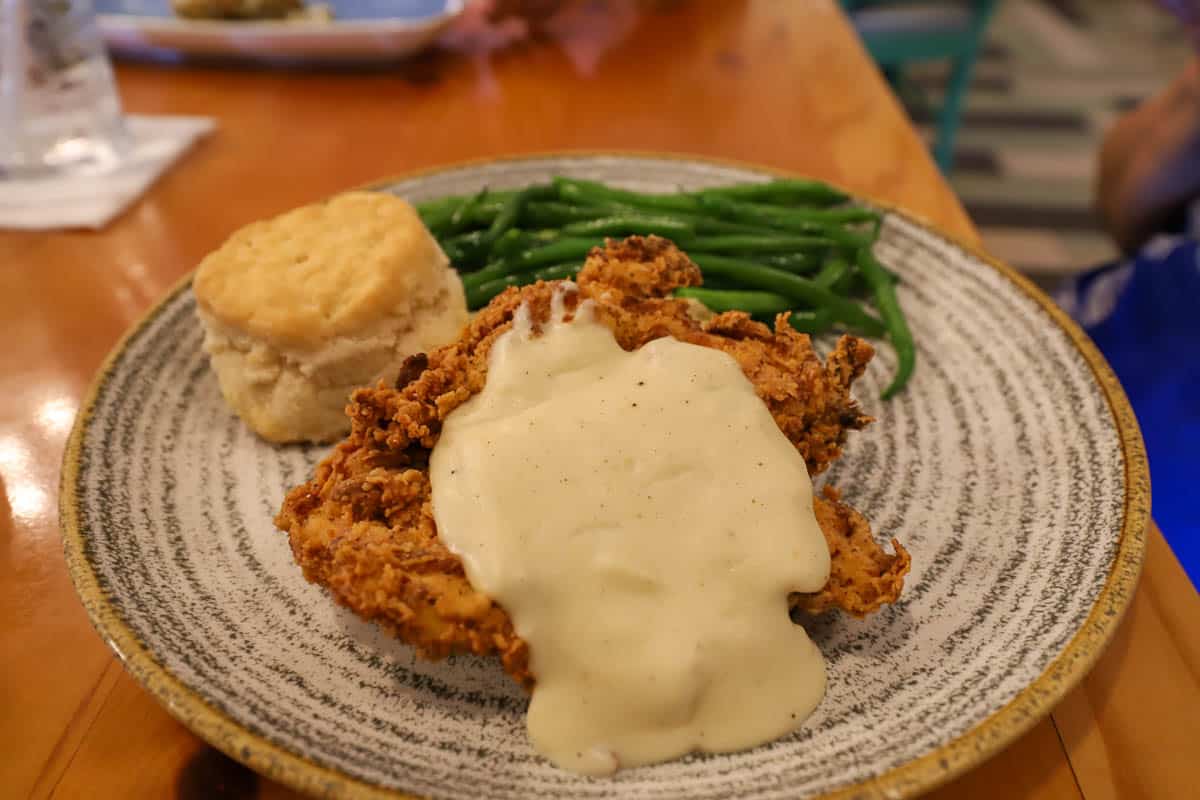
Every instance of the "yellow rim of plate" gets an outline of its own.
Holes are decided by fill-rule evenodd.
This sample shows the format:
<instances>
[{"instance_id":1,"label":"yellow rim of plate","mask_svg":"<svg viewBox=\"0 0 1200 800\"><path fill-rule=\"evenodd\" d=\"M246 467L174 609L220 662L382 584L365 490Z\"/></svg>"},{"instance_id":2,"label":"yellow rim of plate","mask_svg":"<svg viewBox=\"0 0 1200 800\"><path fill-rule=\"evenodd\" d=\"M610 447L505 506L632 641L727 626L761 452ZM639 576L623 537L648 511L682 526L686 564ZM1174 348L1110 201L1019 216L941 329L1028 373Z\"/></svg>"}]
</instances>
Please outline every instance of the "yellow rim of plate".
<instances>
[{"instance_id":1,"label":"yellow rim of plate","mask_svg":"<svg viewBox=\"0 0 1200 800\"><path fill-rule=\"evenodd\" d=\"M1150 514L1149 470L1140 431L1128 399L1107 362L1080 327L1027 278L968 243L943 232L919 216L856 192L845 192L902 217L994 268L1035 301L1072 341L1088 363L1109 404L1124 456L1126 491L1121 537L1110 573L1087 618L1059 656L1012 700L962 735L931 752L870 779L821 795L822 800L905 798L936 788L994 755L1032 727L1089 671L1113 634L1133 596L1141 569ZM156 662L108 601L85 554L76 493L82 437L93 415L97 396L125 346L191 283L189 273L123 335L98 371L86 395L66 447L60 481L60 523L69 573L93 624L135 678L164 705L168 712L208 743L265 776L315 796L345 798L419 798L403 792L372 785L339 770L321 766L239 725ZM705 163L783 177L808 177L797 173L746 162L675 153L583 150L525 154L506 158L468 160L413 171L360 188L377 188L403 180L485 164L573 158L622 157Z\"/></svg>"}]
</instances>

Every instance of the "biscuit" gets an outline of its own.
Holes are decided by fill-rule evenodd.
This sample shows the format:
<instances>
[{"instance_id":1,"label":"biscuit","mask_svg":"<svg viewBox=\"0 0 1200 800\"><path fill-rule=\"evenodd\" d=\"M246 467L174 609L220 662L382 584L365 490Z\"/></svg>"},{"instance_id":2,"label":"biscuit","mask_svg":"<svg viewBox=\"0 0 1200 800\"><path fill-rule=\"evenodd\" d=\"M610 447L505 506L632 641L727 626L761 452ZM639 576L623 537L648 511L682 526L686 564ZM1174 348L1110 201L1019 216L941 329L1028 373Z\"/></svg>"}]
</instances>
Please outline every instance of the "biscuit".
<instances>
[{"instance_id":1,"label":"biscuit","mask_svg":"<svg viewBox=\"0 0 1200 800\"><path fill-rule=\"evenodd\" d=\"M404 357L450 342L468 320L461 281L411 205L401 199L381 193L354 192L244 227L200 264L193 285L208 352L225 400L252 429L271 442L332 441L350 429L344 408L351 391L360 386L394 381Z\"/></svg>"}]
</instances>

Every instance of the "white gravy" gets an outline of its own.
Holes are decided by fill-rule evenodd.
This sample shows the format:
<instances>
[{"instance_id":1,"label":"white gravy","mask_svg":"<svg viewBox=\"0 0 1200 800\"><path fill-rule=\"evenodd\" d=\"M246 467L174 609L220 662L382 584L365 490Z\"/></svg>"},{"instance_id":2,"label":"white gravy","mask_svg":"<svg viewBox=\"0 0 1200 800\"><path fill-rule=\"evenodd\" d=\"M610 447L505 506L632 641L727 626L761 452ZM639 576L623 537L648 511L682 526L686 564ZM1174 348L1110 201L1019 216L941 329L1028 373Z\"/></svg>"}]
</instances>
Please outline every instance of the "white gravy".
<instances>
[{"instance_id":1,"label":"white gravy","mask_svg":"<svg viewBox=\"0 0 1200 800\"><path fill-rule=\"evenodd\" d=\"M441 539L463 559L470 582L506 608L518 634L528 642L536 683L526 720L531 743L559 767L595 776L696 751L731 751L751 747L795 730L818 703L825 687L824 661L802 628L789 621L786 597L790 591L817 591L829 577L829 553L813 512L811 483L803 460L780 430L731 355L664 337L631 353L623 351L607 328L593 320L587 300L571 322L561 322L561 295L555 302L557 318L534 337L524 306L513 328L494 342L485 389L449 416L430 462L434 513Z\"/></svg>"}]
</instances>

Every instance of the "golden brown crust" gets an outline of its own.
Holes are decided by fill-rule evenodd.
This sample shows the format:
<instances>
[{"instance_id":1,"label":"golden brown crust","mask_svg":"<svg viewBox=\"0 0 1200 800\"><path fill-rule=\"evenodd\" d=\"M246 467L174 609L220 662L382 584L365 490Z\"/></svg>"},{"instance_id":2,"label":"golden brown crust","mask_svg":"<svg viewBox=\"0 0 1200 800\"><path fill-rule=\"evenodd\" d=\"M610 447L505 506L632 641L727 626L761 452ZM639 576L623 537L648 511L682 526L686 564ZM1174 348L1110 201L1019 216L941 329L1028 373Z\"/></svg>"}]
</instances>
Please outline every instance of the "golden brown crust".
<instances>
[{"instance_id":1,"label":"golden brown crust","mask_svg":"<svg viewBox=\"0 0 1200 800\"><path fill-rule=\"evenodd\" d=\"M308 579L326 586L338 601L367 619L377 621L429 658L437 658L457 651L499 656L514 679L531 687L527 649L504 610L469 585L460 562L436 537L427 464L446 416L484 387L491 344L511 327L516 308L527 302L535 328L548 319L557 281L504 291L475 317L455 343L407 360L396 388L382 386L357 390L348 409L354 430L318 468L313 479L290 492L275 523L289 534L294 555ZM863 372L874 351L867 342L845 335L824 363L813 350L808 336L795 332L781 314L773 330L739 312L727 312L700 324L689 313L689 303L669 296L675 287L700 284L700 271L682 252L663 239L634 237L593 250L578 278L578 292L565 292L564 303L570 314L584 298L594 301L596 318L611 329L620 345L629 351L664 335L732 354L815 475L838 456L847 431L869 424L849 394L850 384ZM795 596L801 608L824 608L846 601L852 613L866 613L867 597L895 600L908 564L906 552L890 558L875 546L876 561L855 559L833 574L841 583L815 595ZM862 517L833 499L816 498L819 518L835 556L870 556L870 531ZM869 576L875 588L853 594L854 578L865 564L880 564L879 557L896 559L887 570L896 580L879 584L876 566Z\"/></svg>"},{"instance_id":2,"label":"golden brown crust","mask_svg":"<svg viewBox=\"0 0 1200 800\"><path fill-rule=\"evenodd\" d=\"M300 353L319 352L337 337L369 337L380 335L380 327L402 331L412 327L417 310L455 300L460 306L449 326L453 335L467 316L462 297L445 298L448 281L458 281L443 251L424 225L414 207L403 199L381 192L350 192L242 227L200 262L192 285L198 304L214 319L236 332L279 349L292 349Z\"/></svg>"},{"instance_id":3,"label":"golden brown crust","mask_svg":"<svg viewBox=\"0 0 1200 800\"><path fill-rule=\"evenodd\" d=\"M859 617L863 617L896 600L899 596L911 564L910 556L896 539L890 540L895 554L890 555L881 549L875 539L865 518L855 510L840 500L840 494L836 489L826 486L822 495L814 498L815 515L829 546L831 557L831 576L822 591L807 594L795 593L789 597L790 605L812 616L835 608Z\"/></svg>"}]
</instances>

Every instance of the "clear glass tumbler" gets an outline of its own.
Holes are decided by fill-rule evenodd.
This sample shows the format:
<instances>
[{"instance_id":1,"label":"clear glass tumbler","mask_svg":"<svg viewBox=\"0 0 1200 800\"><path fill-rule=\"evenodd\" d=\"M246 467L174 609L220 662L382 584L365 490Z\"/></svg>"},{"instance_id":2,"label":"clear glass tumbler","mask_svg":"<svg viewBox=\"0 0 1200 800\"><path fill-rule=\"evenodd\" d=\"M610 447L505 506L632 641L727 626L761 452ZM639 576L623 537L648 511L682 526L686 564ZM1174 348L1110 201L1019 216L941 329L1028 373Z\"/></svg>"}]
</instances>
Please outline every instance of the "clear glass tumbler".
<instances>
[{"instance_id":1,"label":"clear glass tumbler","mask_svg":"<svg viewBox=\"0 0 1200 800\"><path fill-rule=\"evenodd\" d=\"M0 177L34 177L66 172L101 172L115 167L132 144L125 126L109 60L97 26L92 0L0 0Z\"/></svg>"}]
</instances>

